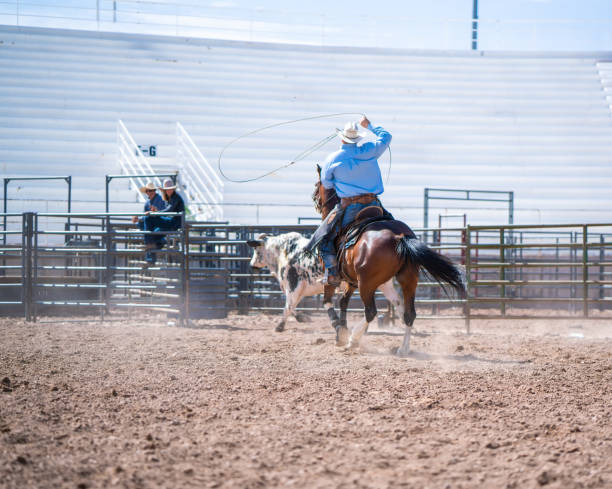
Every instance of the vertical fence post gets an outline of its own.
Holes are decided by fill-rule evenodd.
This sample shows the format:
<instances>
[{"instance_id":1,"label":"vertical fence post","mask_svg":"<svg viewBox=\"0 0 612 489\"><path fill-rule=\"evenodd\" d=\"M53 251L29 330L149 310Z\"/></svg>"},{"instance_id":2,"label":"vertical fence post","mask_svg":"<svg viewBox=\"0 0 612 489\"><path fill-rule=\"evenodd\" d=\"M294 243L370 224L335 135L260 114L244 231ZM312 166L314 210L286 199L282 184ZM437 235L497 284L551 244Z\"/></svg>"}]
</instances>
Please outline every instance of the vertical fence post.
<instances>
[{"instance_id":1,"label":"vertical fence post","mask_svg":"<svg viewBox=\"0 0 612 489\"><path fill-rule=\"evenodd\" d=\"M583 300L583 316L587 318L589 313L588 308L588 301L589 297L588 290L588 253L587 240L588 242L587 226L583 224L582 229L582 264Z\"/></svg>"},{"instance_id":2,"label":"vertical fence post","mask_svg":"<svg viewBox=\"0 0 612 489\"><path fill-rule=\"evenodd\" d=\"M428 225L429 215L429 189L425 187L424 192L424 212L423 229L427 229ZM428 239L427 232L427 231L424 231L423 240L426 244Z\"/></svg>"},{"instance_id":3,"label":"vertical fence post","mask_svg":"<svg viewBox=\"0 0 612 489\"><path fill-rule=\"evenodd\" d=\"M101 253L96 253L94 262L97 269L97 279L100 286L98 294L98 300L99 304L105 303L106 292L106 288L105 271L101 269L104 258ZM98 306L100 315L100 322L104 321L105 307L101 306ZM100 228L104 229L105 218L101 218L100 221ZM104 242L104 236L101 234L99 246L102 247L102 243Z\"/></svg>"},{"instance_id":4,"label":"vertical fence post","mask_svg":"<svg viewBox=\"0 0 612 489\"><path fill-rule=\"evenodd\" d=\"M21 271L21 281L22 285L21 292L21 300L24 310L24 317L26 321L29 321L28 313L29 315L28 296L27 291L30 278L27 272L28 261L27 242L27 224L26 213L22 214L21 253L22 262ZM3 262L3 266L7 263Z\"/></svg>"},{"instance_id":5,"label":"vertical fence post","mask_svg":"<svg viewBox=\"0 0 612 489\"><path fill-rule=\"evenodd\" d=\"M253 295L251 294L253 290L253 284L251 279L247 279L249 272L249 264L245 261L239 261L238 264L240 277L238 280L238 308L239 314L248 314L249 309L253 304ZM252 239L249 233L248 227L240 227L236 233L236 238L240 240L245 240ZM249 295L240 293L247 290L248 286ZM238 246L243 249L245 245L241 244Z\"/></svg>"},{"instance_id":6,"label":"vertical fence post","mask_svg":"<svg viewBox=\"0 0 612 489\"><path fill-rule=\"evenodd\" d=\"M109 214L109 186L111 179L112 181L112 176L106 174L105 179L105 212Z\"/></svg>"},{"instance_id":7,"label":"vertical fence post","mask_svg":"<svg viewBox=\"0 0 612 489\"><path fill-rule=\"evenodd\" d=\"M71 215L71 209L72 189L72 176L69 176L65 178L68 185L68 200L67 205L68 219L67 217L68 230L70 230L71 218L70 213Z\"/></svg>"},{"instance_id":8,"label":"vertical fence post","mask_svg":"<svg viewBox=\"0 0 612 489\"><path fill-rule=\"evenodd\" d=\"M470 321L471 309L470 305L471 289L471 230L469 224L465 231L465 270L466 292L464 311L465 319L466 333L470 335Z\"/></svg>"},{"instance_id":9,"label":"vertical fence post","mask_svg":"<svg viewBox=\"0 0 612 489\"><path fill-rule=\"evenodd\" d=\"M570 287L570 299L576 298L576 286L575 282L577 279L577 267L574 265L576 261L576 256L577 250L575 246L570 246L569 252L571 267L570 265L569 272L570 280L572 283ZM572 313L576 313L576 302L572 299L568 304L568 308ZM573 245L577 242L576 235L574 231L570 231L570 244Z\"/></svg>"},{"instance_id":10,"label":"vertical fence post","mask_svg":"<svg viewBox=\"0 0 612 489\"><path fill-rule=\"evenodd\" d=\"M189 262L190 258L189 251L189 231L188 226L185 220L185 214L184 211L181 215L182 243L182 267L181 265L182 279L183 307L182 307L180 319L183 326L188 323L190 317L190 313L189 309L190 305L189 290Z\"/></svg>"},{"instance_id":11,"label":"vertical fence post","mask_svg":"<svg viewBox=\"0 0 612 489\"><path fill-rule=\"evenodd\" d=\"M33 256L33 269L31 275L32 276L31 283L31 289L29 293L32 305L32 321L36 323L37 317L37 307L38 291L37 287L38 279L38 252L39 248L38 243L38 217L37 213L32 213L32 223L33 221L32 230L33 244L31 248Z\"/></svg>"},{"instance_id":12,"label":"vertical fence post","mask_svg":"<svg viewBox=\"0 0 612 489\"><path fill-rule=\"evenodd\" d=\"M524 248L521 246L519 250L521 266L518 271L518 279L522 282L524 278L524 269L523 265L524 261L524 256L523 252ZM524 235L522 230L519 235L519 244L522 245L524 244ZM519 293L519 298L523 299L523 293L524 289L522 285L518 287Z\"/></svg>"},{"instance_id":13,"label":"vertical fence post","mask_svg":"<svg viewBox=\"0 0 612 489\"><path fill-rule=\"evenodd\" d=\"M505 253L504 240L505 231L503 227L501 227L499 233L499 242L500 250L499 248L500 267L499 276L502 283L500 287L501 311L501 315L505 317L506 311L506 288L503 283L506 277L505 257Z\"/></svg>"},{"instance_id":14,"label":"vertical fence post","mask_svg":"<svg viewBox=\"0 0 612 489\"><path fill-rule=\"evenodd\" d=\"M33 314L32 278L32 243L33 221L33 212L27 212L22 215L22 273L23 285L22 294L24 307L25 319L29 322L34 321Z\"/></svg>"},{"instance_id":15,"label":"vertical fence post","mask_svg":"<svg viewBox=\"0 0 612 489\"><path fill-rule=\"evenodd\" d=\"M555 263L559 263L560 252L559 248L560 240L558 237L555 240L556 247L555 248ZM557 282L559 281L559 267L557 266L556 265L555 270L554 280ZM557 298L559 297L559 287L557 284L555 287L555 293L554 297Z\"/></svg>"},{"instance_id":16,"label":"vertical fence post","mask_svg":"<svg viewBox=\"0 0 612 489\"><path fill-rule=\"evenodd\" d=\"M104 308L107 314L110 312L110 300L112 276L111 270L112 264L112 258L111 253L112 245L112 241L110 221L110 217L107 213L105 220L105 225L106 227L104 235L105 249L105 267L104 274L105 278L104 281L106 286L105 293L105 303Z\"/></svg>"},{"instance_id":17,"label":"vertical fence post","mask_svg":"<svg viewBox=\"0 0 612 489\"><path fill-rule=\"evenodd\" d=\"M600 234L600 239L599 260L600 264L599 269L599 278L600 282L599 289L599 311L603 310L603 301L605 297L605 286L603 283L605 279L604 268L603 264L605 259L605 239L604 234Z\"/></svg>"},{"instance_id":18,"label":"vertical fence post","mask_svg":"<svg viewBox=\"0 0 612 489\"><path fill-rule=\"evenodd\" d=\"M9 178L4 178L3 201L3 214L4 212L3 221L3 231L7 231L7 192L8 184L10 180ZM5 234L7 233L3 234L3 244L6 245L7 239L7 235Z\"/></svg>"}]
</instances>

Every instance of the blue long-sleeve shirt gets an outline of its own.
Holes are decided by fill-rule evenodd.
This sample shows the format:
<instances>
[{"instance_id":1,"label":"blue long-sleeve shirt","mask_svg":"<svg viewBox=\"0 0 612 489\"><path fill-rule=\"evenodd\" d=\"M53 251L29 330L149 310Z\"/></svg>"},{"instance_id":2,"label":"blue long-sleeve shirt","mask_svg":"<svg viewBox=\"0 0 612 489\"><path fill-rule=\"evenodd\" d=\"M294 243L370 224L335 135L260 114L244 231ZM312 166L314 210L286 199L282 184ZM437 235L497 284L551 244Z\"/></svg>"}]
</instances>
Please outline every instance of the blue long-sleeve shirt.
<instances>
[{"instance_id":1,"label":"blue long-sleeve shirt","mask_svg":"<svg viewBox=\"0 0 612 489\"><path fill-rule=\"evenodd\" d=\"M156 192L152 199L147 199L144 205L144 212L148 212L152 211L151 206L154 206L158 211L166 205L161 195ZM144 230L143 217L138 218L138 225L139 229Z\"/></svg>"},{"instance_id":2,"label":"blue long-sleeve shirt","mask_svg":"<svg viewBox=\"0 0 612 489\"><path fill-rule=\"evenodd\" d=\"M354 196L367 193L381 194L384 190L381 174L377 159L381 156L388 147L392 138L391 134L381 127L374 127L370 124L367 128L377 136L376 142L367 142L361 145L351 144L342 144L341 149L329 155L324 164L321 181L325 188L334 188L340 198Z\"/></svg>"},{"instance_id":3,"label":"blue long-sleeve shirt","mask_svg":"<svg viewBox=\"0 0 612 489\"><path fill-rule=\"evenodd\" d=\"M166 205L163 199L160 194L156 193L155 194L153 198L154 199L150 199L145 202L144 207L144 212L148 212L151 211L151 206L154 206L158 211L164 207Z\"/></svg>"}]
</instances>

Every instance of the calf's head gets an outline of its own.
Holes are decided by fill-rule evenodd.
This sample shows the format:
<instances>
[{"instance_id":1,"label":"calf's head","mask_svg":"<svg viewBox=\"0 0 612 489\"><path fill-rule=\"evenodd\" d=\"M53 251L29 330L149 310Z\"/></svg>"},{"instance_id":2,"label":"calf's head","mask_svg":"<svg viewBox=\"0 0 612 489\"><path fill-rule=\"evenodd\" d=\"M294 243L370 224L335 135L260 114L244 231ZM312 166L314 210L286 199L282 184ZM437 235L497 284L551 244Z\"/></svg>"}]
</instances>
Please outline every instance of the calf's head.
<instances>
[{"instance_id":1,"label":"calf's head","mask_svg":"<svg viewBox=\"0 0 612 489\"><path fill-rule=\"evenodd\" d=\"M250 262L250 266L253 268L260 269L269 265L266 262L266 257L265 240L267 236L263 234L259 236L257 240L248 240L247 245L253 248L253 255Z\"/></svg>"}]
</instances>

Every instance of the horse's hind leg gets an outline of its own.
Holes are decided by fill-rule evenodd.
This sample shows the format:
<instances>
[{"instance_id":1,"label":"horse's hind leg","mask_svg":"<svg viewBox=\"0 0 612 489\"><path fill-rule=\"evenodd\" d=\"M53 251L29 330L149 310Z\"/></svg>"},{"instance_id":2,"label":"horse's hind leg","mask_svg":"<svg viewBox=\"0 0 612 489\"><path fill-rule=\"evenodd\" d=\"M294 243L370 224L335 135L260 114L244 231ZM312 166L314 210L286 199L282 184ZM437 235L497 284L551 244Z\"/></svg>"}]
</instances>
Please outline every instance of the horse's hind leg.
<instances>
[{"instance_id":1,"label":"horse's hind leg","mask_svg":"<svg viewBox=\"0 0 612 489\"><path fill-rule=\"evenodd\" d=\"M374 319L376 316L376 307L374 295L376 288L373 289L360 283L360 290L359 288L360 295L365 307L364 316L364 320L352 330L348 346L349 349L357 348L362 337L369 325Z\"/></svg>"},{"instance_id":2,"label":"horse's hind leg","mask_svg":"<svg viewBox=\"0 0 612 489\"><path fill-rule=\"evenodd\" d=\"M418 269L410 266L406 266L398 273L397 278L402 288L404 303L404 312L403 317L406 329L402 344L397 352L398 356L405 356L409 354L410 348L410 338L413 324L416 317L415 302L415 297L418 280Z\"/></svg>"},{"instance_id":3,"label":"horse's hind leg","mask_svg":"<svg viewBox=\"0 0 612 489\"><path fill-rule=\"evenodd\" d=\"M340 320L340 325L346 327L347 325L347 311L349 302L355 290L355 288L347 284L347 288L344 293L341 297L339 301L340 311L340 315L339 322Z\"/></svg>"}]
</instances>

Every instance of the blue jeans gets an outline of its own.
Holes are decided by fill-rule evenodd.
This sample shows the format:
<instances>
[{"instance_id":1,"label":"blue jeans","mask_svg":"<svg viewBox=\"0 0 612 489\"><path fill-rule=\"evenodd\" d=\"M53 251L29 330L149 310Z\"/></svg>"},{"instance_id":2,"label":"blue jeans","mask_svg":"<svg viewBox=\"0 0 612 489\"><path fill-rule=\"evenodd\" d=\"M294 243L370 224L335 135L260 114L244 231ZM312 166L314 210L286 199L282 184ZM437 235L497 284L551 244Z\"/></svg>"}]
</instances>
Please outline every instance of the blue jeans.
<instances>
[{"instance_id":1,"label":"blue jeans","mask_svg":"<svg viewBox=\"0 0 612 489\"><path fill-rule=\"evenodd\" d=\"M147 215L139 223L139 228L145 231L153 232L158 231L174 231L180 228L179 227L173 217L167 216L153 216ZM153 244L160 250L166 242L165 236L160 234L146 234L144 237L145 244ZM145 261L152 263L156 263L156 255L153 251L148 251L145 256Z\"/></svg>"},{"instance_id":2,"label":"blue jeans","mask_svg":"<svg viewBox=\"0 0 612 489\"><path fill-rule=\"evenodd\" d=\"M373 206L381 206L377 201L367 204L355 203L346 207L341 224L336 226L321 242L319 247L325 267L328 270L333 267L337 267L337 252L334 241L338 233L352 222L360 211L366 207Z\"/></svg>"}]
</instances>

